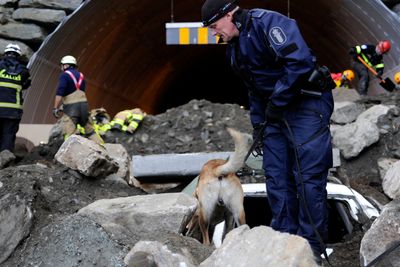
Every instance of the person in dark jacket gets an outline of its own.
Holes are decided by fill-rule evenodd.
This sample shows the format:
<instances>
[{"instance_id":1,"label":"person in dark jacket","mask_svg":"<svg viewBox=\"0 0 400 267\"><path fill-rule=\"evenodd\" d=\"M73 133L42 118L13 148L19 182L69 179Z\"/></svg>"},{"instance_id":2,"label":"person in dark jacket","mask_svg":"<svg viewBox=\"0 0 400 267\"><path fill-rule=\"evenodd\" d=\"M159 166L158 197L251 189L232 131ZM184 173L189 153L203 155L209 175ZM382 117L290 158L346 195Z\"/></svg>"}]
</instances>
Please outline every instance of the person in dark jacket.
<instances>
[{"instance_id":1,"label":"person in dark jacket","mask_svg":"<svg viewBox=\"0 0 400 267\"><path fill-rule=\"evenodd\" d=\"M261 9L246 10L239 7L234 0L206 0L201 9L203 25L208 27L214 36L220 37L227 44L227 58L233 69L242 79L248 90L251 122L255 131L263 130L263 168L265 172L269 203L273 214L271 225L275 230L299 235L308 240L315 254L319 258L325 247L322 240L327 234L327 193L326 188L328 171L332 164L331 134L329 128L330 117L333 110L333 98L331 90L335 85L327 68L317 67L315 57L303 38L295 20L273 11Z\"/></svg>"},{"instance_id":2,"label":"person in dark jacket","mask_svg":"<svg viewBox=\"0 0 400 267\"><path fill-rule=\"evenodd\" d=\"M62 72L60 76L52 113L55 118L61 118L61 125L65 140L73 134L79 134L81 129L77 129L78 125L82 126L85 134L88 138L99 144L104 144L104 142L100 136L95 132L89 113L89 109L86 94L86 82L83 74L77 70L77 62L74 56L67 55L62 58L60 63ZM60 109L62 103L64 109Z\"/></svg>"},{"instance_id":3,"label":"person in dark jacket","mask_svg":"<svg viewBox=\"0 0 400 267\"><path fill-rule=\"evenodd\" d=\"M11 43L6 46L4 53L4 57L0 60L0 151L7 150L13 152L14 150L16 135L19 129L19 125L23 112L23 98L22 91L28 88L31 83L29 70L26 67L20 60L21 52L19 45Z\"/></svg>"},{"instance_id":4,"label":"person in dark jacket","mask_svg":"<svg viewBox=\"0 0 400 267\"><path fill-rule=\"evenodd\" d=\"M367 64L375 70L379 76L382 76L384 69L383 55L389 51L391 47L391 42L384 40L379 42L376 46L369 44L358 45L350 48L349 53L352 58L352 67L355 71L359 79L357 87L357 90L360 95L367 95L368 92L369 82L370 81L368 68L360 61L359 57Z\"/></svg>"}]
</instances>

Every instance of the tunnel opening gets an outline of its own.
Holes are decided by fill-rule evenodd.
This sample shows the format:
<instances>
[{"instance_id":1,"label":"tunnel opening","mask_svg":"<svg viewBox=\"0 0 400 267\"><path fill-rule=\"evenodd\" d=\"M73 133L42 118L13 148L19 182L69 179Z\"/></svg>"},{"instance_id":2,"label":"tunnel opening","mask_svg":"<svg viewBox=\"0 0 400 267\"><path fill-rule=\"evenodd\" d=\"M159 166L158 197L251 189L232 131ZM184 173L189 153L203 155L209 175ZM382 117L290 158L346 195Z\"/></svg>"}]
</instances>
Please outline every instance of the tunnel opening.
<instances>
[{"instance_id":1,"label":"tunnel opening","mask_svg":"<svg viewBox=\"0 0 400 267\"><path fill-rule=\"evenodd\" d=\"M226 46L214 46L194 46L183 48L188 49L188 53L195 55L191 59L190 63L186 63L184 68L179 71L179 77L175 78L168 86L168 90L163 91L156 106L155 112L156 114L165 112L165 110L185 104L193 99L205 99L214 103L234 103L248 108L248 100L247 91L239 77L234 74L227 61L225 55Z\"/></svg>"}]
</instances>

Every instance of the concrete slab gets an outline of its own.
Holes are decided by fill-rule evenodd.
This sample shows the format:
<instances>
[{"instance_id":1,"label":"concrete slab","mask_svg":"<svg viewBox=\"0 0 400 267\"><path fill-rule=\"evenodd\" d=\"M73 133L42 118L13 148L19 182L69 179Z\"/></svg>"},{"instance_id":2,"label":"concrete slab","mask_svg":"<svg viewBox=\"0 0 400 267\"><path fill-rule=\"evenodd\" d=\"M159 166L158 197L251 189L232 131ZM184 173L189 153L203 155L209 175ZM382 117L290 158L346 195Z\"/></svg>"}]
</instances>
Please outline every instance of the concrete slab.
<instances>
[{"instance_id":1,"label":"concrete slab","mask_svg":"<svg viewBox=\"0 0 400 267\"><path fill-rule=\"evenodd\" d=\"M132 169L132 174L135 178L139 178L163 176L175 177L184 176L197 176L199 173L204 163L212 159L227 159L232 152L215 152L211 153L196 153L174 154L163 154L139 156L133 156L131 163ZM262 169L262 158L260 157L255 158L251 155L246 163L253 169ZM337 167L340 166L340 153L339 149L335 148L333 150L333 167Z\"/></svg>"},{"instance_id":2,"label":"concrete slab","mask_svg":"<svg viewBox=\"0 0 400 267\"><path fill-rule=\"evenodd\" d=\"M196 153L174 154L163 154L139 156L133 156L131 164L133 176L137 178L143 177L168 176L187 176L198 175L204 163L212 159L227 159L232 152L215 152L213 153Z\"/></svg>"}]
</instances>

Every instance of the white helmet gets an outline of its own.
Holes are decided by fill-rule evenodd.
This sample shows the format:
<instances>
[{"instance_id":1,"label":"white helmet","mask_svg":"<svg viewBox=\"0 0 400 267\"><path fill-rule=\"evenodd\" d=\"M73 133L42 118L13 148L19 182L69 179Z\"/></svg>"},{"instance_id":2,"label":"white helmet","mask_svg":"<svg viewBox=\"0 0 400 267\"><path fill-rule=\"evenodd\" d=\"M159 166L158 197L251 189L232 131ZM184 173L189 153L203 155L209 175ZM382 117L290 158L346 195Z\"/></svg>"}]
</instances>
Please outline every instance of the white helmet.
<instances>
[{"instance_id":1,"label":"white helmet","mask_svg":"<svg viewBox=\"0 0 400 267\"><path fill-rule=\"evenodd\" d=\"M22 53L21 54L21 49L20 49L19 45L11 43L7 45L5 51L4 49L4 53L6 53L13 52L19 55L20 57Z\"/></svg>"},{"instance_id":2,"label":"white helmet","mask_svg":"<svg viewBox=\"0 0 400 267\"><path fill-rule=\"evenodd\" d=\"M62 58L60 63L63 64L77 65L77 61L75 57L68 55L66 56L65 56Z\"/></svg>"}]
</instances>

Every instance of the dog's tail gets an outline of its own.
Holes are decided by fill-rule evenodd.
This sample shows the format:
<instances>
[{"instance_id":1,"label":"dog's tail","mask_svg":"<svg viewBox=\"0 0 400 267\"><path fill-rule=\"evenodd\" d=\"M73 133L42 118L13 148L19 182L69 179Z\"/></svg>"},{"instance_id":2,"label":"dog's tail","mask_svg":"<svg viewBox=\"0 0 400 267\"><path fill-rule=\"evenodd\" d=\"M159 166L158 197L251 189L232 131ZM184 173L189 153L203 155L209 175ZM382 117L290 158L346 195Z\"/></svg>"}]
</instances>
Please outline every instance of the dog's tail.
<instances>
[{"instance_id":1,"label":"dog's tail","mask_svg":"<svg viewBox=\"0 0 400 267\"><path fill-rule=\"evenodd\" d=\"M227 162L216 169L216 175L219 176L237 172L244 164L244 159L247 153L250 148L252 141L252 136L248 134L240 132L231 128L227 128L227 130L232 137L234 141L235 146L235 150L233 154L231 154Z\"/></svg>"}]
</instances>

